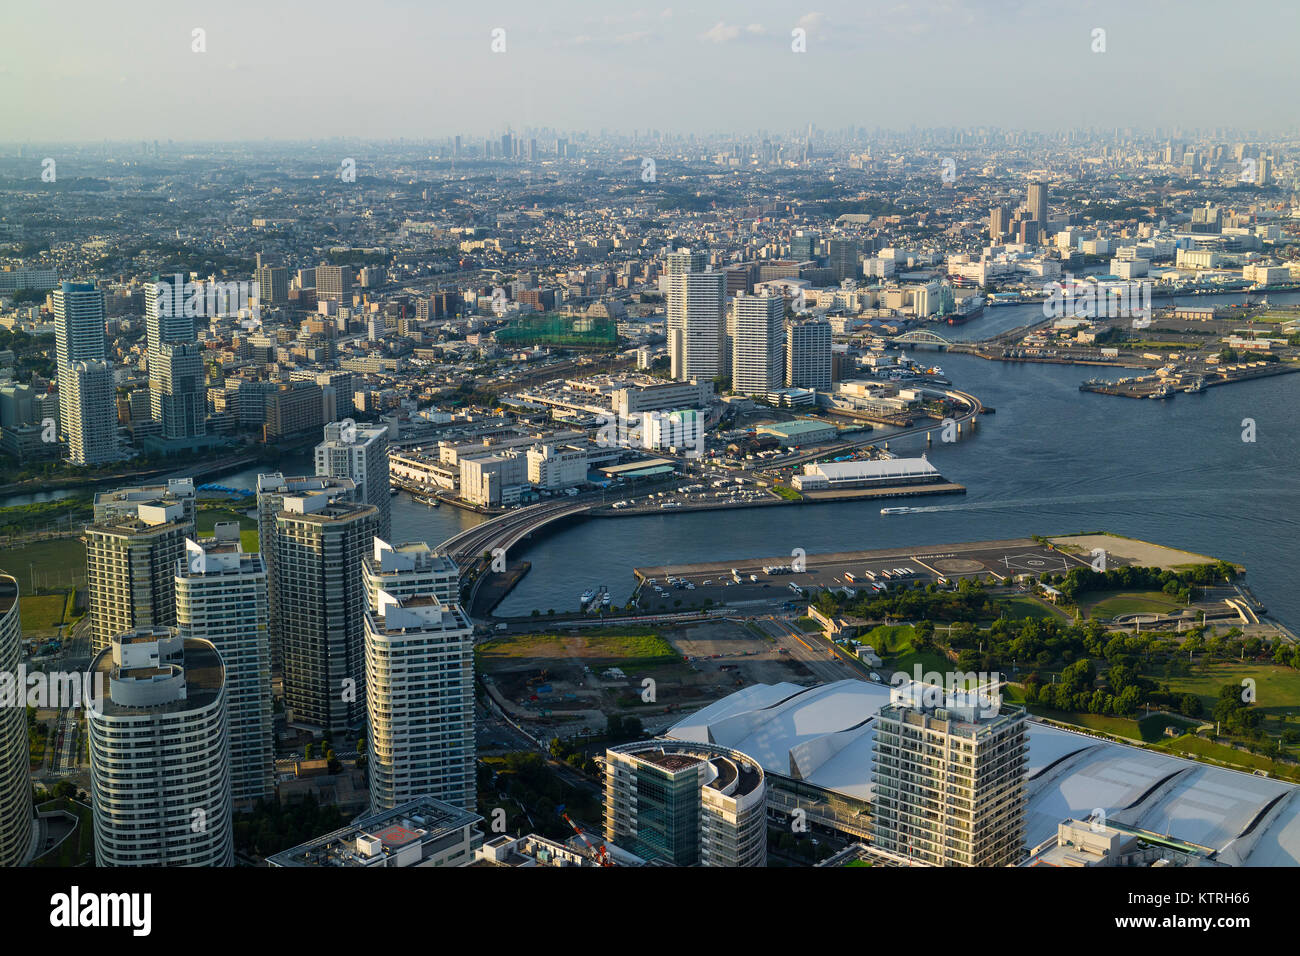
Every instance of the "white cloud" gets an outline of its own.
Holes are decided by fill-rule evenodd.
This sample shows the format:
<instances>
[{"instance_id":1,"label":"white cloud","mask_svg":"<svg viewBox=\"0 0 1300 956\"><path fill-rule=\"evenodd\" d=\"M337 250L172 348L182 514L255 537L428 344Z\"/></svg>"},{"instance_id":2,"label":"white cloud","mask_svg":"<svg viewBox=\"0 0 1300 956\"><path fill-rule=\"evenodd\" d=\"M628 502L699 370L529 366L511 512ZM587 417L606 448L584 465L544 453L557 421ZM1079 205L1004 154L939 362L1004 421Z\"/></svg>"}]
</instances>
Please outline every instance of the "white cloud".
<instances>
[{"instance_id":1,"label":"white cloud","mask_svg":"<svg viewBox=\"0 0 1300 956\"><path fill-rule=\"evenodd\" d=\"M739 37L740 33L739 27L720 21L700 36L703 39L718 44L729 42Z\"/></svg>"},{"instance_id":2,"label":"white cloud","mask_svg":"<svg viewBox=\"0 0 1300 956\"><path fill-rule=\"evenodd\" d=\"M753 23L743 26L720 21L700 36L700 39L717 44L729 43L736 40L748 37L760 37L769 35L769 31L761 24Z\"/></svg>"}]
</instances>

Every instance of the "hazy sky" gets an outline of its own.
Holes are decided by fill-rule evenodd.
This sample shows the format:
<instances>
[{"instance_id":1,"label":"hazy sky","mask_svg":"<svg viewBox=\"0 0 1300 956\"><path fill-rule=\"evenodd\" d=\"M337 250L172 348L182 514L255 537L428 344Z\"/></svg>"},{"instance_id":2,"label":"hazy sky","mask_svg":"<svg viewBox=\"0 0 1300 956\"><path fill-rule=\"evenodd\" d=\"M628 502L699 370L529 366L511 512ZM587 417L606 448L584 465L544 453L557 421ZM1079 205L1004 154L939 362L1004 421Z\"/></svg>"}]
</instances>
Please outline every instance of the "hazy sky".
<instances>
[{"instance_id":1,"label":"hazy sky","mask_svg":"<svg viewBox=\"0 0 1300 956\"><path fill-rule=\"evenodd\" d=\"M1289 0L1082 0L856 0L655 2L560 0L444 3L413 0L324 0L288 3L241 0L75 0L66 3L39 0L9 6L0 67L0 141L132 139L272 139L476 136L532 126L571 129L659 129L683 132L790 130L807 125L885 127L994 125L1046 129L1153 125L1290 129L1297 125L1296 88L1300 6ZM792 53L791 30L807 30L807 53ZM194 28L206 30L206 53L192 53ZM505 53L491 52L493 28L505 29ZM1092 52L1094 28L1105 29L1106 53Z\"/></svg>"}]
</instances>

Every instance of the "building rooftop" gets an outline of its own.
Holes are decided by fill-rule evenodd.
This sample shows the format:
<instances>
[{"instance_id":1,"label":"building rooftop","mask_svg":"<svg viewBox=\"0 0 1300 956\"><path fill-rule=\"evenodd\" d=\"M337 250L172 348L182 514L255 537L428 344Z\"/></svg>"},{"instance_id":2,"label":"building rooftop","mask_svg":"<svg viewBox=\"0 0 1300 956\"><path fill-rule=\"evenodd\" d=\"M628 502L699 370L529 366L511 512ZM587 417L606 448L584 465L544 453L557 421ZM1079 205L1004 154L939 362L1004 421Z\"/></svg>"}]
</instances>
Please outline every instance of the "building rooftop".
<instances>
[{"instance_id":1,"label":"building rooftop","mask_svg":"<svg viewBox=\"0 0 1300 956\"><path fill-rule=\"evenodd\" d=\"M815 420L801 419L793 421L780 423L771 423L758 426L756 431L764 433L773 433L788 436L798 435L824 431L828 429L835 430L836 426L830 423Z\"/></svg>"},{"instance_id":2,"label":"building rooftop","mask_svg":"<svg viewBox=\"0 0 1300 956\"><path fill-rule=\"evenodd\" d=\"M419 858L411 861L411 866L437 852L445 839L481 822L481 816L430 797L423 797L388 810L358 818L350 825L269 857L267 862L273 866L288 867L318 866L361 867L395 865L390 861L398 852L418 844L422 851Z\"/></svg>"},{"instance_id":3,"label":"building rooftop","mask_svg":"<svg viewBox=\"0 0 1300 956\"><path fill-rule=\"evenodd\" d=\"M938 470L925 458L896 458L880 460L817 463L805 466L805 474L821 474L831 481L870 478L902 478L939 476Z\"/></svg>"},{"instance_id":4,"label":"building rooftop","mask_svg":"<svg viewBox=\"0 0 1300 956\"><path fill-rule=\"evenodd\" d=\"M101 675L105 692L95 706L97 712L107 717L151 716L197 710L212 703L222 691L225 683L225 667L219 652L207 641L187 638L183 642L183 654L153 663L118 666L114 662L113 646L105 648L94 657L89 668L89 675ZM134 683L147 684L171 678L183 679L183 686L178 682L173 693L166 693L165 698L145 704L129 703ZM142 645L157 642L173 633L170 628L145 628L114 638L115 643L123 645Z\"/></svg>"}]
</instances>

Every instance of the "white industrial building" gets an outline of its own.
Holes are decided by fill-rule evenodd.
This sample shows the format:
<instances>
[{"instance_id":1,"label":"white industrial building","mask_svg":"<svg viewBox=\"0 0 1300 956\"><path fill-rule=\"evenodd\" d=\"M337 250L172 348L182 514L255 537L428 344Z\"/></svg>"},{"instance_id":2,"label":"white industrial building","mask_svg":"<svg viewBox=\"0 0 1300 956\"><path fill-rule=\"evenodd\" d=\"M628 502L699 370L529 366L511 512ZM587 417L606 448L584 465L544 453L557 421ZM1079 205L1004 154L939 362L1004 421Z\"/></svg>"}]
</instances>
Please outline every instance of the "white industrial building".
<instances>
[{"instance_id":1,"label":"white industrial building","mask_svg":"<svg viewBox=\"0 0 1300 956\"><path fill-rule=\"evenodd\" d=\"M572 487L585 482L588 468L588 454L586 449L570 445L559 445L546 443L533 446L526 452L527 481L539 489L556 490Z\"/></svg>"},{"instance_id":2,"label":"white industrial building","mask_svg":"<svg viewBox=\"0 0 1300 956\"><path fill-rule=\"evenodd\" d=\"M812 463L804 465L804 474L793 476L792 485L800 491L834 490L870 487L934 483L942 480L941 473L924 457L863 461Z\"/></svg>"}]
</instances>

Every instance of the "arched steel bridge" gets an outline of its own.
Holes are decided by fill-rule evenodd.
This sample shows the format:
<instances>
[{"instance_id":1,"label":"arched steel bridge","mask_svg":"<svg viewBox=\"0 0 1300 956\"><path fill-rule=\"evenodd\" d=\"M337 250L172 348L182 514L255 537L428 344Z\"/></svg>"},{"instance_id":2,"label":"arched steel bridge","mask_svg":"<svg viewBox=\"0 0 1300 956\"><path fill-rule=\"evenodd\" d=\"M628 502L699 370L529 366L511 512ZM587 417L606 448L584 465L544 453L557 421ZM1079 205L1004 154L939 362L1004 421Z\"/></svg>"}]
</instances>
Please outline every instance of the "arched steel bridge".
<instances>
[{"instance_id":1,"label":"arched steel bridge","mask_svg":"<svg viewBox=\"0 0 1300 956\"><path fill-rule=\"evenodd\" d=\"M891 344L927 344L948 347L956 344L931 331L923 329L915 329L902 334L889 340Z\"/></svg>"}]
</instances>

